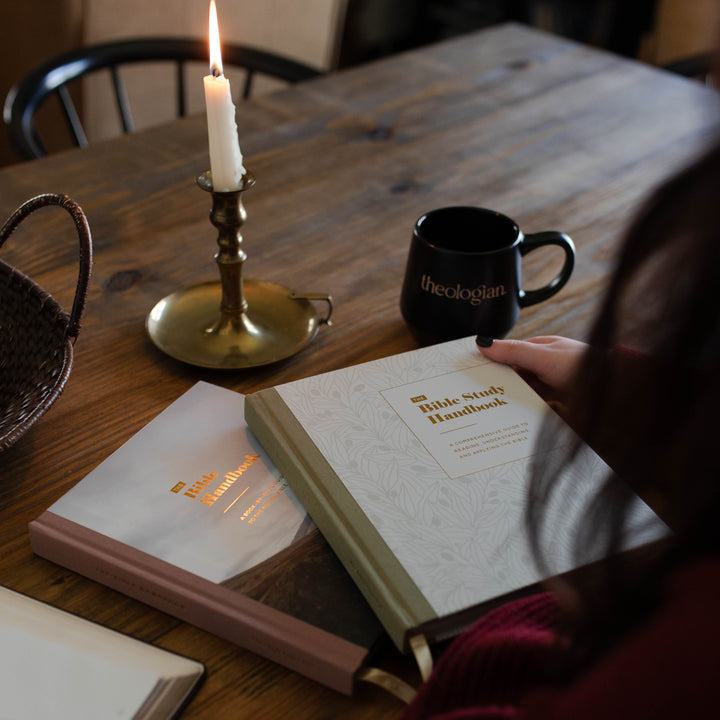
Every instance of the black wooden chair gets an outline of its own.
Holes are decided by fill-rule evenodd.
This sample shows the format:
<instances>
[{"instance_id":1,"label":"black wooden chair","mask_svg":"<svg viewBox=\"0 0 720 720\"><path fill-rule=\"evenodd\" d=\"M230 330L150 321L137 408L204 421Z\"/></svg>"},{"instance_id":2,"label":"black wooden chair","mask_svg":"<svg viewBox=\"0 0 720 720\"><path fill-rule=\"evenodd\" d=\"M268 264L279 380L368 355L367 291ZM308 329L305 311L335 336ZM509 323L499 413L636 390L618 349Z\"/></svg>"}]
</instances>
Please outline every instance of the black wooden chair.
<instances>
[{"instance_id":1,"label":"black wooden chair","mask_svg":"<svg viewBox=\"0 0 720 720\"><path fill-rule=\"evenodd\" d=\"M126 91L121 78L120 66L130 63L157 61L174 61L176 65L176 88L177 116L185 116L186 102L184 76L186 63L190 61L210 62L207 41L184 38L143 38L112 42L83 47L63 54L47 62L31 72L10 90L5 102L4 117L13 146L21 158L30 159L47 155L47 151L39 135L34 122L37 110L52 95L58 95L74 144L83 147L89 143L68 88L69 83L95 71L107 69L111 72L122 128L125 133L133 132L134 124ZM247 75L241 97L249 97L255 74L266 75L292 83L320 76L320 71L303 64L265 51L243 46L222 44L223 65L242 67Z\"/></svg>"}]
</instances>

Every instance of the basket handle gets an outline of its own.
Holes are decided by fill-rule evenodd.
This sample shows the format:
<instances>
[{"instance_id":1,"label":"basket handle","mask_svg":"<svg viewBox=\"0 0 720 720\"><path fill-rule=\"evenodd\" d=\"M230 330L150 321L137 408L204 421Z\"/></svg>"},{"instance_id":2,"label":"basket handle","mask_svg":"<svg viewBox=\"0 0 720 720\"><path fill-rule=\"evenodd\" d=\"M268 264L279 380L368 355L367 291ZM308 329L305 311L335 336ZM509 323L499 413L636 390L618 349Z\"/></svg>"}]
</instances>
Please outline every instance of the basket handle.
<instances>
[{"instance_id":1,"label":"basket handle","mask_svg":"<svg viewBox=\"0 0 720 720\"><path fill-rule=\"evenodd\" d=\"M80 245L78 281L71 313L66 334L74 339L78 334L87 295L92 264L92 242L90 230L86 217L80 206L71 198L65 194L51 193L45 193L29 199L15 210L0 229L0 247L24 219L33 212L43 207L54 205L62 207L72 216L77 232Z\"/></svg>"}]
</instances>

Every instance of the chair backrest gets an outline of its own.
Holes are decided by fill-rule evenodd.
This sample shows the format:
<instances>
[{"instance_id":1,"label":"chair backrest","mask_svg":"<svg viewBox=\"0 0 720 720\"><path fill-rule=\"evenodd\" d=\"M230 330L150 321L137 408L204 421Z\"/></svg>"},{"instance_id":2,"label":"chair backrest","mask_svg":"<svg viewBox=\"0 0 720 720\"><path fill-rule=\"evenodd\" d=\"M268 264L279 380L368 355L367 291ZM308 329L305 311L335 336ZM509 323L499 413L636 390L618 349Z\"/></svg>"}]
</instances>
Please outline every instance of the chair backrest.
<instances>
[{"instance_id":1,"label":"chair backrest","mask_svg":"<svg viewBox=\"0 0 720 720\"><path fill-rule=\"evenodd\" d=\"M3 117L15 149L22 158L29 159L46 155L47 151L37 131L34 120L38 109L51 94L58 97L74 143L82 147L88 144L83 126L68 89L68 84L86 75L107 68L111 73L119 113L124 133L134 132L134 124L129 102L119 69L124 64L157 61L173 61L176 65L175 76L177 115L184 116L186 112L185 84L184 79L185 63L191 61L208 61L208 44L200 39L174 38L146 38L109 42L80 48L63 54L45 63L31 72L9 91L5 103ZM262 74L292 83L312 78L322 74L318 70L276 54L245 46L222 44L223 64L242 67L247 75L241 97L249 97L255 75Z\"/></svg>"}]
</instances>

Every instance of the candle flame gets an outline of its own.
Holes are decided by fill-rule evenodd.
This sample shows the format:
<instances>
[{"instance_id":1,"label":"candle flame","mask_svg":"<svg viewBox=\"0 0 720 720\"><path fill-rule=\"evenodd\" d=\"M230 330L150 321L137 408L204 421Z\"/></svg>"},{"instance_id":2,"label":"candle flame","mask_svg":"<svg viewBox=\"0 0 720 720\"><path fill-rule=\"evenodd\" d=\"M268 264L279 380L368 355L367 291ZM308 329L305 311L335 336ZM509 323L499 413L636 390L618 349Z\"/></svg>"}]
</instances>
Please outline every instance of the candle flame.
<instances>
[{"instance_id":1,"label":"candle flame","mask_svg":"<svg viewBox=\"0 0 720 720\"><path fill-rule=\"evenodd\" d=\"M215 0L211 0L209 12L209 37L210 59L210 70L211 74L218 76L223 74L223 68L221 56L220 40L219 33L217 12Z\"/></svg>"}]
</instances>

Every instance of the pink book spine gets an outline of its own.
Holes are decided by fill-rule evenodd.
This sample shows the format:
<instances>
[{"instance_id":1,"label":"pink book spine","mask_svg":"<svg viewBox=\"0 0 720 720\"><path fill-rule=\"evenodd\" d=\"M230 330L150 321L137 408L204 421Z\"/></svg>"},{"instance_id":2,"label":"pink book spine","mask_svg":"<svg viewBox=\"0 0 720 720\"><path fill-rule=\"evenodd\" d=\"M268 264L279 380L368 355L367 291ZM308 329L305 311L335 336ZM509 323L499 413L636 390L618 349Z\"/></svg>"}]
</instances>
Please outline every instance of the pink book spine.
<instances>
[{"instance_id":1,"label":"pink book spine","mask_svg":"<svg viewBox=\"0 0 720 720\"><path fill-rule=\"evenodd\" d=\"M274 661L345 694L352 694L354 675L366 659L368 651L360 646L161 560L47 511L29 525L31 546L36 554Z\"/></svg>"}]
</instances>

